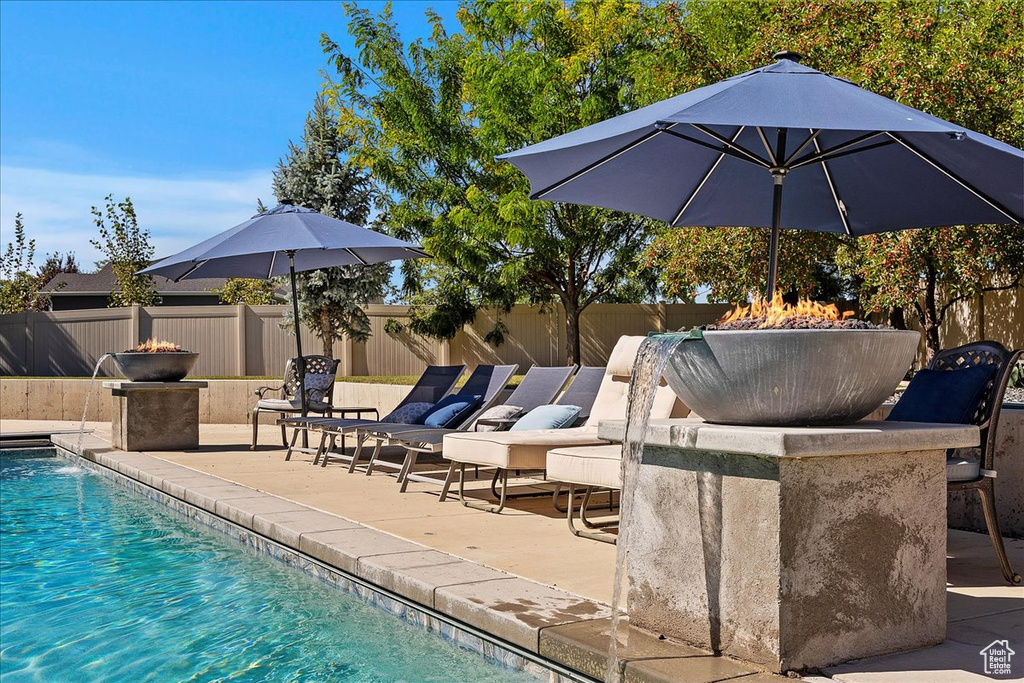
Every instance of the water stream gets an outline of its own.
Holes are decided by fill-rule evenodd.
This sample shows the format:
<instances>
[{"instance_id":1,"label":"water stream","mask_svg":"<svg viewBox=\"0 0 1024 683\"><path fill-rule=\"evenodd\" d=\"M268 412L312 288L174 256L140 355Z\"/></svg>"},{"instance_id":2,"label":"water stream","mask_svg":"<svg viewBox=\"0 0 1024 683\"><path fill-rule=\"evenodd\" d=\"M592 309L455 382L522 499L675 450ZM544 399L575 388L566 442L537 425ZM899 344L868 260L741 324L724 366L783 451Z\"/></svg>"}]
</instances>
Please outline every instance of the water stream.
<instances>
[{"instance_id":1,"label":"water stream","mask_svg":"<svg viewBox=\"0 0 1024 683\"><path fill-rule=\"evenodd\" d=\"M624 665L620 666L619 650L628 646L628 589L626 585L631 511L646 433L656 393L665 367L674 350L685 339L681 334L650 337L641 343L633 369L628 398L625 435L622 448L622 486L615 575L612 601L610 641L605 678L606 683L619 683L624 677Z\"/></svg>"},{"instance_id":2,"label":"water stream","mask_svg":"<svg viewBox=\"0 0 1024 683\"><path fill-rule=\"evenodd\" d=\"M95 381L102 364L106 359L112 356L109 352L100 356L95 366L89 385L84 405L82 417L80 424L79 434L77 446L79 453L81 452L82 442L84 434L85 424L88 412L89 404Z\"/></svg>"}]
</instances>

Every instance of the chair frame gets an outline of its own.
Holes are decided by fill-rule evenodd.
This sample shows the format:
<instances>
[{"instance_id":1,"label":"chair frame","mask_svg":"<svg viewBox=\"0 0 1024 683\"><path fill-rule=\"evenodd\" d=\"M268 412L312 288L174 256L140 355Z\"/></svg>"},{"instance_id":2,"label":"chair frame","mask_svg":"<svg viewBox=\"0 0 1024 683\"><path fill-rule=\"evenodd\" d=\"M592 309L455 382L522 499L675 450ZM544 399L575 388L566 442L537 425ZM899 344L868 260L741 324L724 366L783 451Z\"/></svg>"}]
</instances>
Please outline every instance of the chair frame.
<instances>
[{"instance_id":1,"label":"chair frame","mask_svg":"<svg viewBox=\"0 0 1024 683\"><path fill-rule=\"evenodd\" d=\"M996 513L994 485L996 474L994 460L998 424L1002 403L1012 370L1022 354L1021 350L1012 351L997 342L982 341L939 352L928 365L930 370L949 371L986 365L996 365L999 369L988 382L984 397L970 422L980 428L980 468L978 477L972 480L947 482L947 492L955 492L976 490L980 497L985 521L1004 579L1012 585L1020 585L1023 581L1021 575L1013 571L1006 553Z\"/></svg>"},{"instance_id":2,"label":"chair frame","mask_svg":"<svg viewBox=\"0 0 1024 683\"><path fill-rule=\"evenodd\" d=\"M276 391L281 393L281 398L287 400L297 396L300 384L296 364L297 358L290 358L286 364L281 386L268 386L260 387L254 392L258 399L257 403L252 412L252 442L249 450L256 450L258 438L259 416L262 412L276 414L282 418L290 413L301 412L301 409L284 411L264 408L260 408L258 403L264 399L267 393ZM336 375L340 360L322 355L303 356L303 365L306 374L327 374ZM324 401L329 407L333 402L333 393L336 382L332 382L325 395ZM285 424L280 424L283 447L289 446ZM328 416L332 416L332 411L329 409L323 412Z\"/></svg>"}]
</instances>

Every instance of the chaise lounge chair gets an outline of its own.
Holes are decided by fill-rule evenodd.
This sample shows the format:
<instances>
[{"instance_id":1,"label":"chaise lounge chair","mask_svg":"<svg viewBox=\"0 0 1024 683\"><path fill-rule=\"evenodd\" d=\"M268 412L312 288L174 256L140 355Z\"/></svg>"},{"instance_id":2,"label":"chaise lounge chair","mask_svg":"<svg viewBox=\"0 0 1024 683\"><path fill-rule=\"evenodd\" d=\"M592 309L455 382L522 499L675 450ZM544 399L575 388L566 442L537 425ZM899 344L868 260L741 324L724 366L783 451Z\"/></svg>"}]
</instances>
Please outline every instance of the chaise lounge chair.
<instances>
[{"instance_id":1,"label":"chaise lounge chair","mask_svg":"<svg viewBox=\"0 0 1024 683\"><path fill-rule=\"evenodd\" d=\"M434 405L450 392L465 369L465 365L453 365L449 366L428 366L417 382L396 408L382 419L399 423L407 419L405 415L421 414L426 409ZM293 452L307 450L296 446L297 437L300 431L306 431L323 425L320 446L315 450L314 465L323 457L322 466L326 466L328 454L337 459L349 460L349 456L331 454L336 438L355 431L359 426L377 424L381 420L331 418L327 417L292 417L279 420L283 428L288 425L295 429L284 460L289 460ZM330 438L330 447L325 446Z\"/></svg>"},{"instance_id":2,"label":"chaise lounge chair","mask_svg":"<svg viewBox=\"0 0 1024 683\"><path fill-rule=\"evenodd\" d=\"M479 433L469 432L444 436L444 456L459 465L461 475L459 488L460 500L468 507L475 507L492 512L501 512L508 498L508 474L510 470L543 471L547 467L547 451L557 448L604 445L609 443L596 435L600 420L625 419L630 377L638 349L645 337L637 336L625 336L620 338L612 351L606 371L589 417L583 426L573 428ZM496 468L496 483L501 483L498 504L482 506L466 500L464 493L466 464ZM685 416L689 411L666 385L657 390L651 415L653 419Z\"/></svg>"}]
</instances>

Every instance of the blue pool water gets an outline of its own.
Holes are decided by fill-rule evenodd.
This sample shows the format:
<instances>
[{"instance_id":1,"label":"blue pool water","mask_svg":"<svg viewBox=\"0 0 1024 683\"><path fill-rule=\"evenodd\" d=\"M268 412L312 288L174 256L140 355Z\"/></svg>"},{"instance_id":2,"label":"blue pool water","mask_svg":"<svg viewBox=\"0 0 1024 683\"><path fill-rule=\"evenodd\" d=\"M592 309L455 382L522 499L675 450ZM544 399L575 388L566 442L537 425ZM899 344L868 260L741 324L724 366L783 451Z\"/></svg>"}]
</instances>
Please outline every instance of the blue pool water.
<instances>
[{"instance_id":1,"label":"blue pool water","mask_svg":"<svg viewBox=\"0 0 1024 683\"><path fill-rule=\"evenodd\" d=\"M521 682L536 680L523 673L500 669L480 657L295 570L109 482L93 472L62 459L0 452L0 601L0 673L5 681L330 681L387 683L440 681Z\"/></svg>"}]
</instances>

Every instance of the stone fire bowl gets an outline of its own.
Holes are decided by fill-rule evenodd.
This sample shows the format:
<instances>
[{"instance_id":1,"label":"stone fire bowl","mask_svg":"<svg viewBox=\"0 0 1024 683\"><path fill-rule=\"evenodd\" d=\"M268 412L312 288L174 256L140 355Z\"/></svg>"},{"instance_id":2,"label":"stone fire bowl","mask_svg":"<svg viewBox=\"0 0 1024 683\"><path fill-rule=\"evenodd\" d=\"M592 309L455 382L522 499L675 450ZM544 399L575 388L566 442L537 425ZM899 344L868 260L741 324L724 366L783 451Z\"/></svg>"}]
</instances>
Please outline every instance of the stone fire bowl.
<instances>
[{"instance_id":1,"label":"stone fire bowl","mask_svg":"<svg viewBox=\"0 0 1024 683\"><path fill-rule=\"evenodd\" d=\"M710 422L741 425L784 426L849 424L867 416L890 396L909 368L918 348L920 336L916 331L883 329L784 329L777 330L705 331L702 339L689 339L680 343L670 358L664 374L666 380L677 396L702 418Z\"/></svg>"},{"instance_id":2,"label":"stone fire bowl","mask_svg":"<svg viewBox=\"0 0 1024 683\"><path fill-rule=\"evenodd\" d=\"M181 380L192 370L200 354L189 352L122 352L112 354L115 363L124 376L133 381L167 382Z\"/></svg>"}]
</instances>

